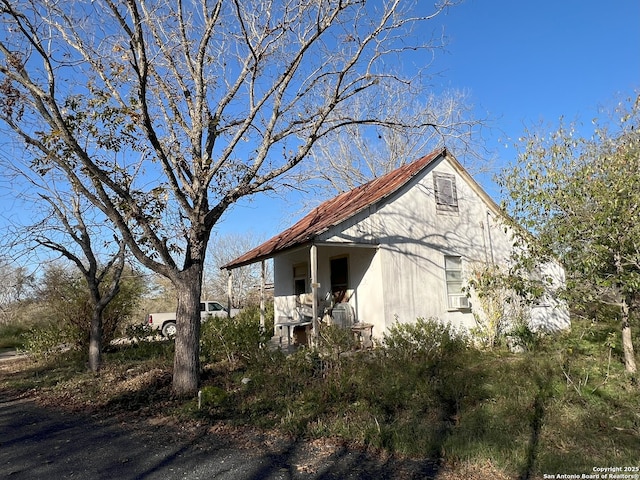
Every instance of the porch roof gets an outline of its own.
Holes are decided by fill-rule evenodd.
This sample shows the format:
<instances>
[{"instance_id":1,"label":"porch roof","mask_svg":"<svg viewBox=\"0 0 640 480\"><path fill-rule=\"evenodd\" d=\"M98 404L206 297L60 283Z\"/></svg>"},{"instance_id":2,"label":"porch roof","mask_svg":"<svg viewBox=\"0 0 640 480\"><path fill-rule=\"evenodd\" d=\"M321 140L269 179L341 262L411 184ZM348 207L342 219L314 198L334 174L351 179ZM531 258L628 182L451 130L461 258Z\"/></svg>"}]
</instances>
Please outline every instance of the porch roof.
<instances>
[{"instance_id":1,"label":"porch roof","mask_svg":"<svg viewBox=\"0 0 640 480\"><path fill-rule=\"evenodd\" d=\"M377 202L387 197L396 191L424 169L436 159L447 154L444 148L432 152L427 155L360 186L339 195L321 204L295 224L259 246L249 251L221 267L221 269L233 269L273 257L277 253L309 243L317 236L334 226L348 219Z\"/></svg>"}]
</instances>

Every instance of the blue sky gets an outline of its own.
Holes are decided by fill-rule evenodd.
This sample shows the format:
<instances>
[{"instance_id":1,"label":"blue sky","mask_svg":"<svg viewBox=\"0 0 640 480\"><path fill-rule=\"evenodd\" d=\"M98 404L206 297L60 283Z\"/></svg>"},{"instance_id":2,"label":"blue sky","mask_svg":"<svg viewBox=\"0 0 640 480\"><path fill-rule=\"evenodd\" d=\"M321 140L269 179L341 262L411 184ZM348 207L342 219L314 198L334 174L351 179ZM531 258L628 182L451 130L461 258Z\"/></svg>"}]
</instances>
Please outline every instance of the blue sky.
<instances>
[{"instance_id":1,"label":"blue sky","mask_svg":"<svg viewBox=\"0 0 640 480\"><path fill-rule=\"evenodd\" d=\"M561 116L570 121L582 121L589 127L600 106L610 105L622 96L629 96L640 87L640 0L613 0L606 2L591 0L542 0L525 2L516 0L467 0L460 5L452 8L432 24L438 33L443 24L448 41L447 50L438 53L432 71L439 73L432 80L434 91L455 89L467 91L479 117L489 117L491 129L484 129L482 133L487 147L495 158L494 171L514 160L517 153L513 146L526 127L533 127L542 122L554 127ZM299 206L280 199L258 197L231 208L216 228L216 232L252 233L261 238L270 237L293 223L302 213ZM492 173L476 178L497 201L499 193L492 179ZM433 3L425 1L424 5L430 7Z\"/></svg>"},{"instance_id":2,"label":"blue sky","mask_svg":"<svg viewBox=\"0 0 640 480\"><path fill-rule=\"evenodd\" d=\"M489 118L489 127L482 130L483 139L489 151L487 157L495 159L493 173L475 177L493 198L499 201L499 192L492 178L497 169L514 161L516 156L514 144L525 129L546 121L552 129L562 115L568 120L582 120L588 128L600 105L611 105L618 97L631 95L640 85L640 0L611 0L606 3L594 0L542 0L525 2L516 0L465 0L431 22L424 32L426 38L443 30L449 42L445 50L437 52L435 62L430 66L432 91L438 93L448 89L465 90L478 118ZM232 207L214 229L214 234L249 234L258 239L267 239L292 224L304 213L297 193L289 200L278 197L256 196ZM17 214L10 179L0 185L4 189L0 199L2 215ZM420 7L430 14L434 0L416 0ZM411 60L420 65L432 60L416 56ZM12 152L6 149L0 153L11 156Z\"/></svg>"}]
</instances>

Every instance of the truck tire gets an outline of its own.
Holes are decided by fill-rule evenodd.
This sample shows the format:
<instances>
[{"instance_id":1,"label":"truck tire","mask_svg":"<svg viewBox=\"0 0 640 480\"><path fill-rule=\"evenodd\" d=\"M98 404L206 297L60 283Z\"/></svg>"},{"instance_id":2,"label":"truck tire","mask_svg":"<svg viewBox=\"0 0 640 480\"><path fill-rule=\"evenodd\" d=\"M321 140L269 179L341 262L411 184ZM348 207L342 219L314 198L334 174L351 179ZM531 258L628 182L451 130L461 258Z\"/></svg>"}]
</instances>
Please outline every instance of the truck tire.
<instances>
[{"instance_id":1,"label":"truck tire","mask_svg":"<svg viewBox=\"0 0 640 480\"><path fill-rule=\"evenodd\" d=\"M169 321L164 324L162 328L162 332L163 336L168 338L175 337L176 333L176 323L173 321Z\"/></svg>"}]
</instances>

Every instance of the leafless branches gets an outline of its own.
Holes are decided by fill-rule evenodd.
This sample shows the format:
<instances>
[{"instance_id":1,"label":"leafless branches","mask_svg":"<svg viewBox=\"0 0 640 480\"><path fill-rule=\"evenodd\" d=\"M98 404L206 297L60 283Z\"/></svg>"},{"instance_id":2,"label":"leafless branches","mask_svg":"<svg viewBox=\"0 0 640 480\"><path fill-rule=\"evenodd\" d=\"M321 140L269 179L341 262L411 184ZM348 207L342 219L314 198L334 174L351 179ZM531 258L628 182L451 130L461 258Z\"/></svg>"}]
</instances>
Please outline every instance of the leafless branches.
<instances>
[{"instance_id":1,"label":"leafless branches","mask_svg":"<svg viewBox=\"0 0 640 480\"><path fill-rule=\"evenodd\" d=\"M130 252L146 267L170 279L178 289L178 323L186 337L177 336L176 359L187 349L190 366L176 365L176 371L197 372L198 303L206 249L211 230L223 213L241 197L276 188L276 181L303 161L317 142L341 130L360 124L402 127L384 111L359 110L360 98L385 85L403 85L409 80L396 65L406 55L434 47L419 34L420 27L453 3L447 0L421 15L424 5L400 0L74 0L0 0L0 120L26 145L32 157L30 168L43 175L52 170L64 175L71 189L93 204L116 227ZM189 392L196 386L193 375L179 390Z\"/></svg>"},{"instance_id":2,"label":"leafless branches","mask_svg":"<svg viewBox=\"0 0 640 480\"><path fill-rule=\"evenodd\" d=\"M474 118L466 96L461 92L449 92L440 96L419 94L410 84L386 85L384 96L380 97L377 92L371 97L365 95L359 102L361 110L372 111L384 111L387 119L383 122L354 124L332 135L327 136L315 144L310 155L313 161L307 163L303 175L312 179L329 195L349 190L380 176L437 148L445 146L471 164L466 166L477 172L486 167L485 160L479 158L483 146L478 142L480 129L486 120Z\"/></svg>"}]
</instances>

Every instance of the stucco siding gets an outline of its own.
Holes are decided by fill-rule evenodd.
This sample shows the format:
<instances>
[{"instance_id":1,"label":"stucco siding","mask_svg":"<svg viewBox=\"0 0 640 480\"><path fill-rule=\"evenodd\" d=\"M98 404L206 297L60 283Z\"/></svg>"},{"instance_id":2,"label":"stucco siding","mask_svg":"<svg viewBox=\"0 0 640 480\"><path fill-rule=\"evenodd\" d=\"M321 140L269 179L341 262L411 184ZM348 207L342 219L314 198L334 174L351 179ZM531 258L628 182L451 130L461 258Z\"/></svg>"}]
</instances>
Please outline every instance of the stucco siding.
<instances>
[{"instance_id":1,"label":"stucco siding","mask_svg":"<svg viewBox=\"0 0 640 480\"><path fill-rule=\"evenodd\" d=\"M306 263L308 268L309 258L308 249L301 248L294 251L279 255L274 258L274 317L276 323L284 318L297 319L296 301L293 272L294 266Z\"/></svg>"},{"instance_id":2,"label":"stucco siding","mask_svg":"<svg viewBox=\"0 0 640 480\"><path fill-rule=\"evenodd\" d=\"M374 324L374 335L379 338L395 321L412 322L419 318L438 318L453 325L469 328L475 325L473 313L478 307L472 303L470 308L449 308L445 263L445 256L460 257L463 278L467 278L476 267L493 263L507 267L513 246L512 230L504 225L497 207L461 169L442 157L390 195L338 224L317 235L319 297L323 298L331 286L330 260L338 256L348 256L349 276L349 302L354 309L358 320ZM274 258L276 314L289 315L295 308L292 274L294 264L309 262L309 247L291 253L281 254ZM434 184L434 172L453 178L457 197L457 209L443 211L437 208ZM546 316L551 313L551 307L562 313L562 305L553 304L549 309L534 312L538 318L564 325L569 319L557 313L550 321Z\"/></svg>"},{"instance_id":3,"label":"stucco siding","mask_svg":"<svg viewBox=\"0 0 640 480\"><path fill-rule=\"evenodd\" d=\"M469 274L474 264L493 261L506 263L511 246L510 236L484 201L447 161L440 161L421 176L413 179L391 197L344 223L324 233L322 238L328 242L356 241L359 235L366 233L368 240L380 243L380 280L384 294L384 307L379 314L384 317L375 321L387 328L396 321L410 322L419 317L436 317L456 325L473 326L474 322L471 310L448 310L444 262L445 255L462 256L464 271ZM437 212L435 199L433 171L455 176L458 204L458 212Z\"/></svg>"}]
</instances>

